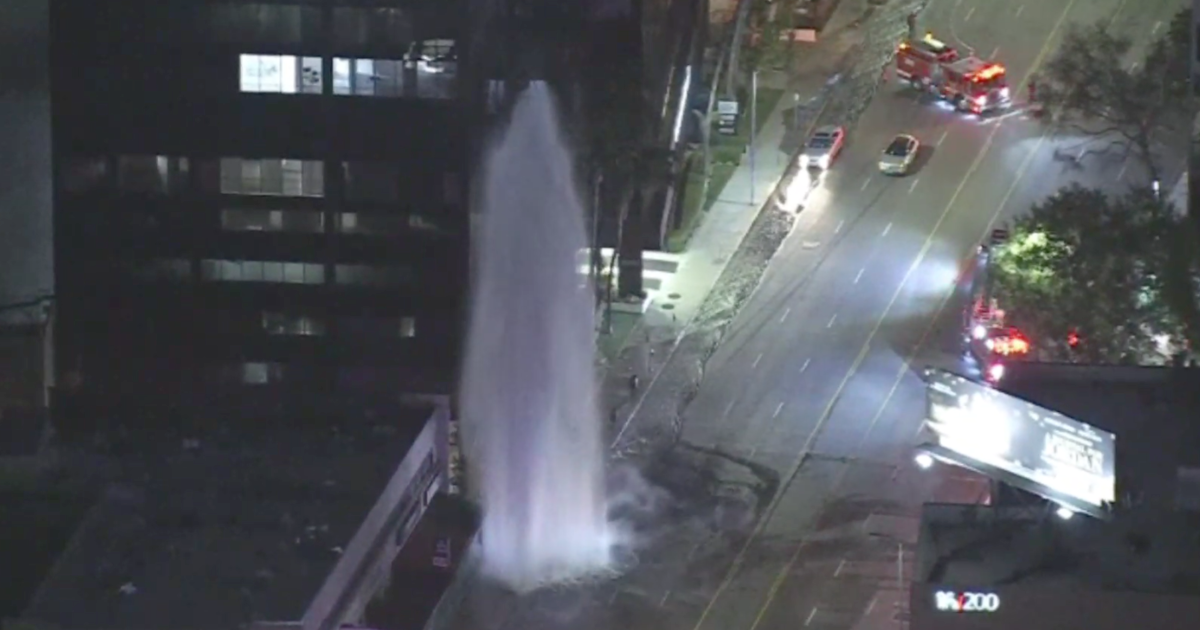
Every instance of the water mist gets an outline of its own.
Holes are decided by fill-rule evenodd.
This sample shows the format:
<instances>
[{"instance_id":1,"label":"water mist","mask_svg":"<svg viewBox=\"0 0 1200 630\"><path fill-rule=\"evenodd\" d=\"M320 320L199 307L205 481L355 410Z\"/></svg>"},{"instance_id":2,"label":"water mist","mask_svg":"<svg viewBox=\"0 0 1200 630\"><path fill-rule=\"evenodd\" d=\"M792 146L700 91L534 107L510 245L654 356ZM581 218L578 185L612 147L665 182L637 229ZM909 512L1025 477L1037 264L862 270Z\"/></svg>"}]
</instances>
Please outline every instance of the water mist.
<instances>
[{"instance_id":1,"label":"water mist","mask_svg":"<svg viewBox=\"0 0 1200 630\"><path fill-rule=\"evenodd\" d=\"M475 249L472 311L461 393L464 441L471 463L472 482L483 505L482 571L518 592L585 577L609 566L611 537L606 515L604 449L596 396L593 293L577 270L578 252L587 246L583 205L576 188L570 152L564 142L552 94L546 84L534 82L517 98L510 120L484 161L483 183L477 197L482 216L473 239Z\"/></svg>"}]
</instances>

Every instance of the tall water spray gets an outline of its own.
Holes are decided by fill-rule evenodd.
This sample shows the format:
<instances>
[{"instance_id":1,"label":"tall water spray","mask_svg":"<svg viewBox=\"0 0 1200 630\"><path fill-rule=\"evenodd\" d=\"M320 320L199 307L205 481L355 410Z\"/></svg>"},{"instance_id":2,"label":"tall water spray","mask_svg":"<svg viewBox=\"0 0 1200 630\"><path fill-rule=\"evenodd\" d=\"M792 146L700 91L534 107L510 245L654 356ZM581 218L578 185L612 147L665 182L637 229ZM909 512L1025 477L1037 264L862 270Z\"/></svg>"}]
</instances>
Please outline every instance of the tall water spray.
<instances>
[{"instance_id":1,"label":"tall water spray","mask_svg":"<svg viewBox=\"0 0 1200 630\"><path fill-rule=\"evenodd\" d=\"M518 592L585 576L609 565L610 544L606 513L602 435L596 398L593 294L578 271L577 255L587 244L583 207L574 180L572 157L562 138L552 95L543 83L533 83L518 97L507 127L486 157L482 191L477 199L483 213L475 235L473 305L461 394L464 440L471 463L472 483L478 487L483 508L482 571Z\"/></svg>"}]
</instances>

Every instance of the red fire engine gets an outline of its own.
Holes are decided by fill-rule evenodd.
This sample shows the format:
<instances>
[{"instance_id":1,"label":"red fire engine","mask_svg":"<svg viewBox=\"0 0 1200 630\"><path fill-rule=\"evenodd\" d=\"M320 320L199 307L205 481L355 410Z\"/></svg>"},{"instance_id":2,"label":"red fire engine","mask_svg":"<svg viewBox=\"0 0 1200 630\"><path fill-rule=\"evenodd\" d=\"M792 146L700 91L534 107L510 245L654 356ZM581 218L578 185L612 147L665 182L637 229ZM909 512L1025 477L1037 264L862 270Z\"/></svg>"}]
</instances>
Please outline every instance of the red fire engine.
<instances>
[{"instance_id":1,"label":"red fire engine","mask_svg":"<svg viewBox=\"0 0 1200 630\"><path fill-rule=\"evenodd\" d=\"M963 58L955 48L928 34L920 40L908 40L901 44L896 55L896 72L898 77L918 89L928 91L950 102L960 111L982 114L1009 107L1012 103L1004 66L998 63L983 60L972 55Z\"/></svg>"}]
</instances>

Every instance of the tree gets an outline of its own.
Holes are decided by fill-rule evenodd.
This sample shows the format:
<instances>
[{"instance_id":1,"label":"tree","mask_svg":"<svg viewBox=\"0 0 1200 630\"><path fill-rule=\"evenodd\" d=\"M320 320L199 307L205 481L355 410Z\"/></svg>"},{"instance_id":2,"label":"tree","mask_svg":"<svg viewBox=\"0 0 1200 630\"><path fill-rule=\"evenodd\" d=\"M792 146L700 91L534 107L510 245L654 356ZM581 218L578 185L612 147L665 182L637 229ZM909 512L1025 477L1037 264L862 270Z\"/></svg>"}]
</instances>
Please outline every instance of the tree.
<instances>
[{"instance_id":1,"label":"tree","mask_svg":"<svg viewBox=\"0 0 1200 630\"><path fill-rule=\"evenodd\" d=\"M1076 27L1068 31L1054 56L1046 65L1037 83L1037 97L1056 123L1081 131L1094 138L1111 139L1142 162L1156 181L1162 171L1155 152L1160 142L1169 142L1180 134L1173 134L1189 117L1190 72L1186 61L1190 58L1190 13L1189 9L1175 16L1169 28L1152 42L1142 59L1130 60L1132 41L1127 37L1115 34L1105 23Z\"/></svg>"},{"instance_id":2,"label":"tree","mask_svg":"<svg viewBox=\"0 0 1200 630\"><path fill-rule=\"evenodd\" d=\"M1164 276L1164 296L1175 317L1179 322L1193 354L1200 351L1200 195L1190 194L1186 222L1175 233L1171 242L1170 257ZM1200 164L1200 136L1193 136L1190 161L1193 166L1189 171L1189 192L1196 190L1197 178L1193 173Z\"/></svg>"},{"instance_id":3,"label":"tree","mask_svg":"<svg viewBox=\"0 0 1200 630\"><path fill-rule=\"evenodd\" d=\"M1162 297L1162 276L1167 264L1167 245L1176 224L1171 208L1158 200L1151 189L1139 189L1112 199L1103 192L1074 185L1061 190L1015 221L1009 242L995 251L994 292L1012 324L1027 332L1045 360L1093 363L1143 363L1155 356L1158 335L1176 336L1178 328ZM1083 341L1073 349L1065 341L1075 332Z\"/></svg>"}]
</instances>

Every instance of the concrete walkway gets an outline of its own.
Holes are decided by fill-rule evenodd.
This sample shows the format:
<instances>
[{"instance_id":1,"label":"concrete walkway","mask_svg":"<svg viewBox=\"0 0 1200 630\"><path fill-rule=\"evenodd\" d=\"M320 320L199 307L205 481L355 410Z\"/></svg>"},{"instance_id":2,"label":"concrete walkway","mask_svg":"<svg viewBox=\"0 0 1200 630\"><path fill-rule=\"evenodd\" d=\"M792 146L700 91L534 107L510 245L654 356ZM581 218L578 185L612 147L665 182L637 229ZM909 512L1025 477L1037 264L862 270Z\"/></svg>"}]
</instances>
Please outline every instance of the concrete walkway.
<instances>
[{"instance_id":1,"label":"concrete walkway","mask_svg":"<svg viewBox=\"0 0 1200 630\"><path fill-rule=\"evenodd\" d=\"M797 43L794 57L787 71L762 71L758 86L785 90L773 111L757 113L763 122L753 144L691 237L686 250L673 259L673 272L660 278L653 300L641 316L618 312L613 318L634 318L630 325L614 325L615 329L628 331L625 341L606 344L613 353L606 357L604 410L620 426L635 408L641 392L634 387L633 376L643 388L650 383L670 355L673 345L684 333L761 212L784 175L796 150L811 132L811 125L800 122L800 129L793 128L798 121L815 121L822 106L820 97L831 81L846 65L864 36L859 26L874 10L871 0L843 0L816 43Z\"/></svg>"}]
</instances>

